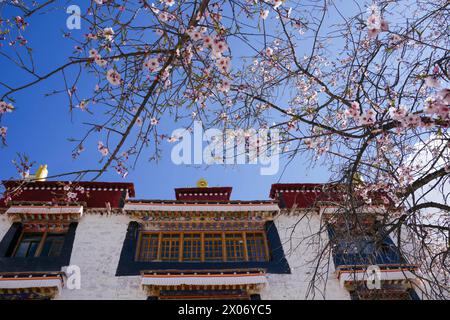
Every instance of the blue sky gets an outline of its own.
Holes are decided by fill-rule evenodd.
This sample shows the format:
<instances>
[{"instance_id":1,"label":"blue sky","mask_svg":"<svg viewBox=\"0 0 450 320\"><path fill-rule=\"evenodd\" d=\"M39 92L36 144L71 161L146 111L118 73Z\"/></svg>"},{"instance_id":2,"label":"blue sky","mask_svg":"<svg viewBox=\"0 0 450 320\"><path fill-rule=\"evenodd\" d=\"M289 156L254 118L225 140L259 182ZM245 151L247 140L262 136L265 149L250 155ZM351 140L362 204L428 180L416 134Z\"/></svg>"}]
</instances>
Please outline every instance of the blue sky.
<instances>
[{"instance_id":1,"label":"blue sky","mask_svg":"<svg viewBox=\"0 0 450 320\"><path fill-rule=\"evenodd\" d=\"M1 125L8 127L7 147L0 147L0 179L19 178L11 161L15 158L17 153L25 153L37 164L48 164L50 175L86 169L99 168L101 157L97 150L96 141L92 140L86 147L86 151L76 160L72 159L71 154L74 144L67 139L80 137L86 128L81 122L90 120L88 116L79 110L69 113L67 97L62 94L46 97L44 94L61 87L62 76L58 75L14 96L16 110L3 117ZM267 199L272 182L325 182L329 175L324 168L311 169L309 161L298 156L281 175L285 160L281 160L279 174L271 176L261 176L259 165L211 166L198 166L174 165L170 159L171 144L166 143L163 149L162 159L158 162L150 162L143 156L139 161L135 169L130 171L126 179L121 178L112 168L99 179L105 181L125 181L134 183L138 198L165 198L170 199L174 197L173 187L195 186L196 181L202 177L208 180L210 186L233 186L232 199ZM33 48L38 70L43 74L64 63L73 50L73 42L62 37L62 32L68 32L65 28L66 15L63 7L45 15L33 17L32 26L24 33ZM13 86L22 84L26 76L10 63L0 58L1 80ZM161 123L168 128L178 128L172 123ZM83 28L71 32L82 34L87 33ZM81 86L93 86L87 78Z\"/></svg>"}]
</instances>

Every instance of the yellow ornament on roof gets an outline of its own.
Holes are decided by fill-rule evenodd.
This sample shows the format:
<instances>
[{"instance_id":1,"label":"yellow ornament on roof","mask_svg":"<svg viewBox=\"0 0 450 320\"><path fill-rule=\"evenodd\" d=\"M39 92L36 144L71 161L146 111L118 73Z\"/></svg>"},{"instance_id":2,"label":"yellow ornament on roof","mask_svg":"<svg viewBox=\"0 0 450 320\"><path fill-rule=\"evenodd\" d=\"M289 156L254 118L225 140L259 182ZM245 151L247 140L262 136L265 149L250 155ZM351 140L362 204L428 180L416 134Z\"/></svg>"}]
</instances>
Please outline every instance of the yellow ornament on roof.
<instances>
[{"instance_id":1,"label":"yellow ornament on roof","mask_svg":"<svg viewBox=\"0 0 450 320\"><path fill-rule=\"evenodd\" d=\"M46 163L45 165L40 165L38 169L35 174L35 180L38 181L46 181L47 175L48 177L48 171Z\"/></svg>"},{"instance_id":2,"label":"yellow ornament on roof","mask_svg":"<svg viewBox=\"0 0 450 320\"><path fill-rule=\"evenodd\" d=\"M208 182L203 178L202 178L198 180L196 185L198 186L196 187L203 188L209 187L208 186Z\"/></svg>"},{"instance_id":3,"label":"yellow ornament on roof","mask_svg":"<svg viewBox=\"0 0 450 320\"><path fill-rule=\"evenodd\" d=\"M364 180L362 176L362 175L357 172L353 175L353 184L358 185L364 184L365 181Z\"/></svg>"}]
</instances>

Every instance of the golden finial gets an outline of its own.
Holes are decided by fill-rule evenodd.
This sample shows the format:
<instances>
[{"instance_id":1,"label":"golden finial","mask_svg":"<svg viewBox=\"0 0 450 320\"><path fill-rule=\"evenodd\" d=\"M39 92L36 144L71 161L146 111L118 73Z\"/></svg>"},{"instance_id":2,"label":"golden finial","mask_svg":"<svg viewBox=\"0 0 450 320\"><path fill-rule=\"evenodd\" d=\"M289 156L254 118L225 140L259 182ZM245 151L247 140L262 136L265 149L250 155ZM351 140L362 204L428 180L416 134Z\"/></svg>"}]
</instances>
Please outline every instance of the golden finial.
<instances>
[{"instance_id":1,"label":"golden finial","mask_svg":"<svg viewBox=\"0 0 450 320\"><path fill-rule=\"evenodd\" d=\"M198 180L196 185L198 186L196 187L203 188L209 187L208 186L208 182L203 178L202 178Z\"/></svg>"},{"instance_id":2,"label":"golden finial","mask_svg":"<svg viewBox=\"0 0 450 320\"><path fill-rule=\"evenodd\" d=\"M44 165L40 165L36 172L34 176L35 176L36 181L45 181L47 177L48 173L47 165L46 164Z\"/></svg>"},{"instance_id":3,"label":"golden finial","mask_svg":"<svg viewBox=\"0 0 450 320\"><path fill-rule=\"evenodd\" d=\"M364 180L362 176L357 171L353 176L353 184L358 185L364 184L365 181Z\"/></svg>"}]
</instances>

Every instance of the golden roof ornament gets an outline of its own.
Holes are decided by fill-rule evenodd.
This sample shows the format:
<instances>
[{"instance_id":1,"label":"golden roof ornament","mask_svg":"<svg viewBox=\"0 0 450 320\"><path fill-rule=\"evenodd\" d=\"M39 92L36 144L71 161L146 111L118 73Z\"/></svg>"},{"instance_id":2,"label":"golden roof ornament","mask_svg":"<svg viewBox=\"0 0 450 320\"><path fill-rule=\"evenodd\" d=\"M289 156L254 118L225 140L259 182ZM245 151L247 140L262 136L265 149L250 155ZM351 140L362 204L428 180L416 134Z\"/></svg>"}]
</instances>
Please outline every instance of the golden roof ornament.
<instances>
[{"instance_id":1,"label":"golden roof ornament","mask_svg":"<svg viewBox=\"0 0 450 320\"><path fill-rule=\"evenodd\" d=\"M362 175L357 172L355 172L355 174L353 176L353 184L355 185L359 185L364 184L365 181L364 180L362 176Z\"/></svg>"},{"instance_id":2,"label":"golden roof ornament","mask_svg":"<svg viewBox=\"0 0 450 320\"><path fill-rule=\"evenodd\" d=\"M40 165L35 174L34 177L36 181L46 181L47 175L48 177L48 171L46 163L45 165Z\"/></svg>"},{"instance_id":3,"label":"golden roof ornament","mask_svg":"<svg viewBox=\"0 0 450 320\"><path fill-rule=\"evenodd\" d=\"M208 187L208 182L203 178L202 178L198 180L196 186L200 188L204 188Z\"/></svg>"}]
</instances>

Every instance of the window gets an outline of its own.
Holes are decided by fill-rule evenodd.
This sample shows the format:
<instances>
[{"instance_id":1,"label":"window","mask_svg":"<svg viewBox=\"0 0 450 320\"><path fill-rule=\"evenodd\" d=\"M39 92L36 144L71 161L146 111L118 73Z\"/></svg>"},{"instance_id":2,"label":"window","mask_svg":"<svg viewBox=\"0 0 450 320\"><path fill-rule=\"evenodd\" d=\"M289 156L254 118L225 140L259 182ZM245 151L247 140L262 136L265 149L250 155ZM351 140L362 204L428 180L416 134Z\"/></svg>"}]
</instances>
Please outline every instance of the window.
<instances>
[{"instance_id":1,"label":"window","mask_svg":"<svg viewBox=\"0 0 450 320\"><path fill-rule=\"evenodd\" d=\"M161 259L167 261L175 261L179 259L180 234L164 234L162 235L161 246Z\"/></svg>"},{"instance_id":2,"label":"window","mask_svg":"<svg viewBox=\"0 0 450 320\"><path fill-rule=\"evenodd\" d=\"M328 232L330 239L333 243L333 258L336 266L349 265L396 264L408 263L402 255L390 237L381 229L373 230L369 230L365 233L361 230L357 230L348 235L346 230L341 230L339 227L328 225Z\"/></svg>"},{"instance_id":3,"label":"window","mask_svg":"<svg viewBox=\"0 0 450 320\"><path fill-rule=\"evenodd\" d=\"M346 254L364 254L369 255L374 253L375 251L374 241L370 237L362 236L357 236L350 240L343 240L338 243L338 252Z\"/></svg>"},{"instance_id":4,"label":"window","mask_svg":"<svg viewBox=\"0 0 450 320\"><path fill-rule=\"evenodd\" d=\"M64 236L62 235L57 235L53 234L55 235L47 235L44 241L44 243L40 256L42 256L55 257L60 255L64 242Z\"/></svg>"},{"instance_id":5,"label":"window","mask_svg":"<svg viewBox=\"0 0 450 320\"><path fill-rule=\"evenodd\" d=\"M15 250L13 256L18 257L56 257L61 254L64 242L65 235L61 234L39 233L23 233Z\"/></svg>"},{"instance_id":6,"label":"window","mask_svg":"<svg viewBox=\"0 0 450 320\"><path fill-rule=\"evenodd\" d=\"M184 234L183 237L183 261L200 261L201 259L201 234Z\"/></svg>"},{"instance_id":7,"label":"window","mask_svg":"<svg viewBox=\"0 0 450 320\"><path fill-rule=\"evenodd\" d=\"M24 234L16 250L15 255L17 257L34 257L36 254L37 249L42 239L42 235L38 234Z\"/></svg>"},{"instance_id":8,"label":"window","mask_svg":"<svg viewBox=\"0 0 450 320\"><path fill-rule=\"evenodd\" d=\"M225 235L226 251L226 255L227 261L243 261L244 259L244 243L242 235L242 233L230 233Z\"/></svg>"},{"instance_id":9,"label":"window","mask_svg":"<svg viewBox=\"0 0 450 320\"><path fill-rule=\"evenodd\" d=\"M266 242L262 233L247 233L246 236L248 255L249 260L254 261L263 261L267 260L266 249L265 244Z\"/></svg>"},{"instance_id":10,"label":"window","mask_svg":"<svg viewBox=\"0 0 450 320\"><path fill-rule=\"evenodd\" d=\"M223 257L222 246L222 234L218 233L210 234L212 233L206 233L204 236L204 260L207 261L222 261Z\"/></svg>"},{"instance_id":11,"label":"window","mask_svg":"<svg viewBox=\"0 0 450 320\"><path fill-rule=\"evenodd\" d=\"M145 261L149 261L156 260L158 251L159 235L157 234L143 234L141 239L139 260Z\"/></svg>"},{"instance_id":12,"label":"window","mask_svg":"<svg viewBox=\"0 0 450 320\"><path fill-rule=\"evenodd\" d=\"M231 262L242 261L269 261L268 248L266 238L264 232L183 232L179 233L173 232L147 232L145 231L141 233L136 258L139 261L173 261L196 262L220 262L227 261Z\"/></svg>"}]
</instances>

